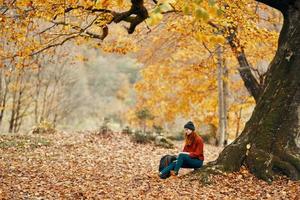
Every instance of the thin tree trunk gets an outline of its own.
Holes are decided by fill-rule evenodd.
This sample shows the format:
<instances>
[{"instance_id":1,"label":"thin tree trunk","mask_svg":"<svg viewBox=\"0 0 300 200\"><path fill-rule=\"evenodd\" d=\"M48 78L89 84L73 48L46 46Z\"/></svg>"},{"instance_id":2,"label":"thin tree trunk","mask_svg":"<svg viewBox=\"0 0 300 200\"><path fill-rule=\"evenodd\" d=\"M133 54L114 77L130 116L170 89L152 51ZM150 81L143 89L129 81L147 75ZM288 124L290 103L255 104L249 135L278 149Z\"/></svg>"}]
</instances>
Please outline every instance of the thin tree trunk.
<instances>
[{"instance_id":1,"label":"thin tree trunk","mask_svg":"<svg viewBox=\"0 0 300 200\"><path fill-rule=\"evenodd\" d=\"M3 91L2 85L3 87L2 78L3 75L1 74L3 73L3 69L0 68L0 94L2 94L2 89ZM2 96L0 96L0 102L2 102Z\"/></svg>"},{"instance_id":2,"label":"thin tree trunk","mask_svg":"<svg viewBox=\"0 0 300 200\"><path fill-rule=\"evenodd\" d=\"M11 133L13 132L13 129L15 120L15 116L16 100L16 91L13 91L12 104L11 114L9 124L9 128L8 132Z\"/></svg>"},{"instance_id":3,"label":"thin tree trunk","mask_svg":"<svg viewBox=\"0 0 300 200\"><path fill-rule=\"evenodd\" d=\"M48 90L50 83L48 82L45 86L43 97L42 102L42 107L39 120L39 123L43 121L44 120L44 116L46 111L46 107L47 97Z\"/></svg>"},{"instance_id":4,"label":"thin tree trunk","mask_svg":"<svg viewBox=\"0 0 300 200\"><path fill-rule=\"evenodd\" d=\"M3 95L2 100L0 103L0 125L2 124L5 110L6 110L7 97L8 97L9 90L8 90L9 88L8 87L11 80L11 79L10 75L9 78L4 77L3 79L5 83L5 87Z\"/></svg>"},{"instance_id":5,"label":"thin tree trunk","mask_svg":"<svg viewBox=\"0 0 300 200\"><path fill-rule=\"evenodd\" d=\"M50 115L54 113L56 108L55 109L54 103L57 98L58 98L59 84L59 79L62 77L54 77L55 80L52 91L49 95L47 99L48 100L47 104L48 106L46 110L44 115L46 119L49 119L50 121Z\"/></svg>"},{"instance_id":6,"label":"thin tree trunk","mask_svg":"<svg viewBox=\"0 0 300 200\"><path fill-rule=\"evenodd\" d=\"M225 102L224 97L224 88L223 73L223 69L222 62L223 64L222 53L222 48L219 44L217 47L217 66L218 74L217 72L218 80L218 99L219 117L219 126L218 130L219 136L219 146L223 146L225 142L225 129L226 125L225 124L225 117L224 113L225 113L224 107Z\"/></svg>"},{"instance_id":7,"label":"thin tree trunk","mask_svg":"<svg viewBox=\"0 0 300 200\"><path fill-rule=\"evenodd\" d=\"M34 100L35 104L34 111L35 119L35 123L38 124L39 122L39 112L38 114L39 108L39 101L41 86L41 77L40 79L41 72L41 68L39 64L38 69L38 71L36 75L36 81L35 94L35 98Z\"/></svg>"},{"instance_id":8,"label":"thin tree trunk","mask_svg":"<svg viewBox=\"0 0 300 200\"><path fill-rule=\"evenodd\" d=\"M14 72L18 73L16 74L16 78L15 82L12 82L12 83L14 87L14 88L12 92L12 105L11 114L9 122L9 128L8 132L11 133L13 132L14 125L15 123L16 107L16 103L17 93L18 93L17 88L19 88L19 84L20 74L17 70Z\"/></svg>"},{"instance_id":9,"label":"thin tree trunk","mask_svg":"<svg viewBox=\"0 0 300 200\"><path fill-rule=\"evenodd\" d=\"M226 60L224 58L223 71L223 78L224 100L224 116L225 134L225 138L224 145L227 145L228 143L229 136L228 127L228 107L227 102L229 94L228 85L228 69L226 64Z\"/></svg>"},{"instance_id":10,"label":"thin tree trunk","mask_svg":"<svg viewBox=\"0 0 300 200\"><path fill-rule=\"evenodd\" d=\"M56 127L57 120L58 116L58 115L55 111L54 117L52 122L54 130Z\"/></svg>"},{"instance_id":11,"label":"thin tree trunk","mask_svg":"<svg viewBox=\"0 0 300 200\"><path fill-rule=\"evenodd\" d=\"M25 105L23 103L22 98L23 100L24 93L26 88L24 87L19 89L18 97L16 111L14 126L14 132L18 132L19 128L20 127L22 123L22 119L24 115L21 112L22 108L24 111L24 107ZM22 85L23 83L21 82L20 84Z\"/></svg>"},{"instance_id":12,"label":"thin tree trunk","mask_svg":"<svg viewBox=\"0 0 300 200\"><path fill-rule=\"evenodd\" d=\"M144 121L143 124L143 133L146 133L146 121Z\"/></svg>"},{"instance_id":13,"label":"thin tree trunk","mask_svg":"<svg viewBox=\"0 0 300 200\"><path fill-rule=\"evenodd\" d=\"M22 105L21 106L22 102L22 100L23 92L21 88L20 91L18 93L18 98L16 107L16 111L14 112L16 112L15 116L14 125L13 124L14 128L13 127L14 132L18 132L15 130L17 130L19 122L20 116L20 112Z\"/></svg>"},{"instance_id":14,"label":"thin tree trunk","mask_svg":"<svg viewBox=\"0 0 300 200\"><path fill-rule=\"evenodd\" d=\"M1 127L4 111L4 107L2 105L4 101L5 103L5 91L2 90L4 90L3 87L3 79L6 77L3 77L3 69L0 69L0 127Z\"/></svg>"},{"instance_id":15,"label":"thin tree trunk","mask_svg":"<svg viewBox=\"0 0 300 200\"><path fill-rule=\"evenodd\" d=\"M25 75L24 72L20 72L20 78L18 83L19 87L18 87L19 89L17 97L17 101L15 115L14 123L13 127L14 125L13 131L16 132L17 132L18 127L20 122L19 123L20 117L20 113L23 105L22 104L22 100L25 88L23 80Z\"/></svg>"}]
</instances>

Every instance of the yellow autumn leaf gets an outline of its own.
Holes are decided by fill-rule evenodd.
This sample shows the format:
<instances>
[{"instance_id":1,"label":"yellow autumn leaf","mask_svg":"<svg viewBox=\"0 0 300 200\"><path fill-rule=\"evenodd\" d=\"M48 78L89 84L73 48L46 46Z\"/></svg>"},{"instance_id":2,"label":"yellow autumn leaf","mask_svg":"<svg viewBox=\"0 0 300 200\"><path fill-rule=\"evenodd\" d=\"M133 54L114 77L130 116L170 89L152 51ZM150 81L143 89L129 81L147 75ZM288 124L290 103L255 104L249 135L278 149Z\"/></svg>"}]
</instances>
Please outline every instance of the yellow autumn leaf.
<instances>
[{"instance_id":1,"label":"yellow autumn leaf","mask_svg":"<svg viewBox=\"0 0 300 200\"><path fill-rule=\"evenodd\" d=\"M153 26L159 24L163 17L164 16L160 13L152 13L148 19L146 21L148 25Z\"/></svg>"}]
</instances>

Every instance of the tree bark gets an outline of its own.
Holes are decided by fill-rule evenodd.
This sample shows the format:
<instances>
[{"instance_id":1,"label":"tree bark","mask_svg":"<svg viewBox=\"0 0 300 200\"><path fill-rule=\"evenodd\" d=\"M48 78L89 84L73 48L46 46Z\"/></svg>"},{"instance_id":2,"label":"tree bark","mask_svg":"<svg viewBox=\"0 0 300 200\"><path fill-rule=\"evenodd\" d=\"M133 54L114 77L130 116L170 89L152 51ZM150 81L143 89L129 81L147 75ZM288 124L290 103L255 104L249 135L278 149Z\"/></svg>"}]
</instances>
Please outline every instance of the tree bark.
<instances>
[{"instance_id":1,"label":"tree bark","mask_svg":"<svg viewBox=\"0 0 300 200\"><path fill-rule=\"evenodd\" d=\"M217 160L209 164L225 171L237 171L243 165L247 166L250 171L258 177L269 182L273 179L275 174L282 173L294 180L300 180L300 77L300 22L300 0L293 1L285 1L280 8L284 16L284 20L283 27L280 34L278 48L275 56L270 65L270 69L266 76L264 88L251 117L240 136L231 144L222 151ZM267 4L276 8L283 1L261 1L269 3Z\"/></svg>"},{"instance_id":2,"label":"tree bark","mask_svg":"<svg viewBox=\"0 0 300 200\"><path fill-rule=\"evenodd\" d=\"M236 29L232 28L227 31L230 33L227 39L228 42L238 61L239 65L239 66L238 70L246 88L251 95L255 100L257 102L261 94L261 86L260 84L254 76L251 71L251 68L246 56L244 50L242 46L240 46L239 41L236 37Z\"/></svg>"},{"instance_id":3,"label":"tree bark","mask_svg":"<svg viewBox=\"0 0 300 200\"><path fill-rule=\"evenodd\" d=\"M236 134L235 138L237 138L239 134L240 129L240 125L242 110L242 106L238 112L236 112L237 124L236 130Z\"/></svg>"}]
</instances>

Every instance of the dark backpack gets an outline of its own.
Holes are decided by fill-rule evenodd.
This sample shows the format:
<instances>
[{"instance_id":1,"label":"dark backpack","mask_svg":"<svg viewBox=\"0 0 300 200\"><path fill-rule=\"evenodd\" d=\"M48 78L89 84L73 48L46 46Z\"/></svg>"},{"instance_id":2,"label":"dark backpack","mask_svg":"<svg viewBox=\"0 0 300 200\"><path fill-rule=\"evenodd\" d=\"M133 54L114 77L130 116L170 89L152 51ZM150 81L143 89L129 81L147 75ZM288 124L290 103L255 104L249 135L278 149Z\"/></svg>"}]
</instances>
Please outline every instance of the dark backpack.
<instances>
[{"instance_id":1,"label":"dark backpack","mask_svg":"<svg viewBox=\"0 0 300 200\"><path fill-rule=\"evenodd\" d=\"M177 157L173 155L167 155L163 156L160 160L159 168L159 172L160 172L172 162L177 159ZM163 176L160 177L164 179L170 177L170 173L167 173L169 174L166 174Z\"/></svg>"}]
</instances>

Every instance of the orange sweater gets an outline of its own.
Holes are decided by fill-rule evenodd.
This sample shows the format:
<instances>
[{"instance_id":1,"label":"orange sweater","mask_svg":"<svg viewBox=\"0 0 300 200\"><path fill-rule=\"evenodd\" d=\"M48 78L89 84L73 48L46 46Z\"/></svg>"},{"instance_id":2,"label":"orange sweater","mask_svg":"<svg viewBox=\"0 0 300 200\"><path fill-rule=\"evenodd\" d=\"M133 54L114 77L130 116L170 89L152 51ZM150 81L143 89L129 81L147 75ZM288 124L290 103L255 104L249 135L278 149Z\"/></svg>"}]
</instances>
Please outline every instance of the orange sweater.
<instances>
[{"instance_id":1,"label":"orange sweater","mask_svg":"<svg viewBox=\"0 0 300 200\"><path fill-rule=\"evenodd\" d=\"M192 138L192 143L189 145L185 145L183 151L184 152L189 152L189 156L192 158L197 158L201 160L204 160L203 149L204 145L203 140L199 135L195 133L194 136L193 140Z\"/></svg>"}]
</instances>

